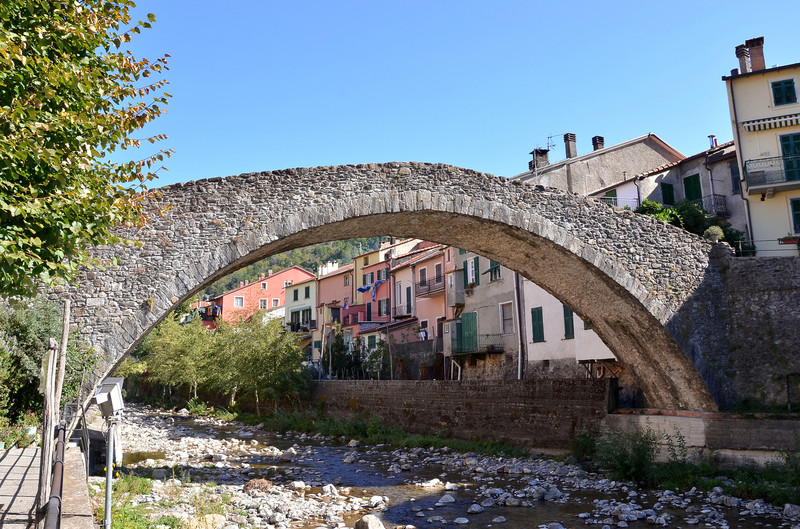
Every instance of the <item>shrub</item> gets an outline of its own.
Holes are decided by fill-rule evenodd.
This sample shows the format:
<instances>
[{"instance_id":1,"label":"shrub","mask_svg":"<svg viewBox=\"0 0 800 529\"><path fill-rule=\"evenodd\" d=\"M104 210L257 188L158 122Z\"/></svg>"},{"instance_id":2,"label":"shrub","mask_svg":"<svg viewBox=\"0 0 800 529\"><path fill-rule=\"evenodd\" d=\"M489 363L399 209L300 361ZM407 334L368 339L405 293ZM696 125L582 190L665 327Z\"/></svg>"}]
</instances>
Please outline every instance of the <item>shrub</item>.
<instances>
[{"instance_id":1,"label":"shrub","mask_svg":"<svg viewBox=\"0 0 800 529\"><path fill-rule=\"evenodd\" d=\"M650 485L653 481L655 464L656 444L656 436L653 430L649 427L644 430L638 429L632 432L619 432L603 435L598 441L597 445L598 455L602 466L608 470L615 479L635 482L641 485Z\"/></svg>"},{"instance_id":2,"label":"shrub","mask_svg":"<svg viewBox=\"0 0 800 529\"><path fill-rule=\"evenodd\" d=\"M187 402L187 408L190 413L196 415L206 415L208 411L208 407L207 404L196 397L194 397Z\"/></svg>"},{"instance_id":3,"label":"shrub","mask_svg":"<svg viewBox=\"0 0 800 529\"><path fill-rule=\"evenodd\" d=\"M598 435L593 432L585 432L575 437L572 442L572 455L580 462L584 462L594 460L597 454Z\"/></svg>"}]
</instances>

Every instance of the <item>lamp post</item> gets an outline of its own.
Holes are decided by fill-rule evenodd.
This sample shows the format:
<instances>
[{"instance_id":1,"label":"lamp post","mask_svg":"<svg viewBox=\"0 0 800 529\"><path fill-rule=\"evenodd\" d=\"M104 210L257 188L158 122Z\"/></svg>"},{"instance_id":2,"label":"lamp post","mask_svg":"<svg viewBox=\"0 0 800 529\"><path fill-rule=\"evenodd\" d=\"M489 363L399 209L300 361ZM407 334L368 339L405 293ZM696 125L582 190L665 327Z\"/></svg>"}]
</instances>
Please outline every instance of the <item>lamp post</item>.
<instances>
[{"instance_id":1,"label":"lamp post","mask_svg":"<svg viewBox=\"0 0 800 529\"><path fill-rule=\"evenodd\" d=\"M106 473L105 508L103 526L106 529L111 529L111 502L113 483L113 473L115 448L114 444L116 416L124 407L121 390L124 379L117 377L108 377L97 389L94 398L94 403L98 405L103 416L109 424L107 439Z\"/></svg>"}]
</instances>

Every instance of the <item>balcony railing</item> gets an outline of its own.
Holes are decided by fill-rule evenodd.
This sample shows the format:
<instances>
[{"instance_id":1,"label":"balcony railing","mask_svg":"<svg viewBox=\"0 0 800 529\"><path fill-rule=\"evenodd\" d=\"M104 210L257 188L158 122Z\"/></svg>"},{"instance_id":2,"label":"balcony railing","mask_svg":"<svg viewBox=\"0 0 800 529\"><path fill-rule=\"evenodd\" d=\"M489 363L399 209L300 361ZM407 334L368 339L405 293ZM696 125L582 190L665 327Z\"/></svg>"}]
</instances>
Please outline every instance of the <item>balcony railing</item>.
<instances>
[{"instance_id":1,"label":"balcony railing","mask_svg":"<svg viewBox=\"0 0 800 529\"><path fill-rule=\"evenodd\" d=\"M800 185L800 155L791 155L787 156L748 160L745 163L745 172L749 190L755 190L756 193L760 193L759 187L771 187L776 185L796 183Z\"/></svg>"},{"instance_id":2,"label":"balcony railing","mask_svg":"<svg viewBox=\"0 0 800 529\"><path fill-rule=\"evenodd\" d=\"M491 354L504 352L504 346L503 335L497 334L483 334L477 336L477 340L473 341L468 341L454 342L452 346L452 351L454 355L468 354L485 353Z\"/></svg>"},{"instance_id":3,"label":"balcony railing","mask_svg":"<svg viewBox=\"0 0 800 529\"><path fill-rule=\"evenodd\" d=\"M607 204L623 208L628 207L631 209L635 209L639 207L639 203L638 199L634 198L600 197L596 197Z\"/></svg>"},{"instance_id":4,"label":"balcony railing","mask_svg":"<svg viewBox=\"0 0 800 529\"><path fill-rule=\"evenodd\" d=\"M424 295L432 293L443 290L445 285L444 279L444 275L440 275L433 278L428 279L416 283L416 289L415 291L417 295Z\"/></svg>"},{"instance_id":5,"label":"balcony railing","mask_svg":"<svg viewBox=\"0 0 800 529\"><path fill-rule=\"evenodd\" d=\"M291 332L310 332L310 330L316 329L316 320L310 320L312 321L296 322L291 322L290 327Z\"/></svg>"},{"instance_id":6,"label":"balcony railing","mask_svg":"<svg viewBox=\"0 0 800 529\"><path fill-rule=\"evenodd\" d=\"M392 308L392 318L405 318L413 316L413 307L409 307L404 304L403 305L399 305Z\"/></svg>"},{"instance_id":7,"label":"balcony railing","mask_svg":"<svg viewBox=\"0 0 800 529\"><path fill-rule=\"evenodd\" d=\"M728 211L726 197L722 195L718 195L714 194L705 196L700 199L690 201L708 213L719 216L730 216Z\"/></svg>"}]
</instances>

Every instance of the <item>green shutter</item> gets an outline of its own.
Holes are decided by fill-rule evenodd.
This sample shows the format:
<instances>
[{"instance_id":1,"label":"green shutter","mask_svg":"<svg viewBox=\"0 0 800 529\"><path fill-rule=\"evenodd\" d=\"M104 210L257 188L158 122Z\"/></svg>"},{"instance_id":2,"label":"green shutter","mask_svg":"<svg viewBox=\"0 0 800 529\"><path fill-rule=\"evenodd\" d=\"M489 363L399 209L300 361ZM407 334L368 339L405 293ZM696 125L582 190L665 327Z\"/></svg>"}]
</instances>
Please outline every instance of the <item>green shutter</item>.
<instances>
[{"instance_id":1,"label":"green shutter","mask_svg":"<svg viewBox=\"0 0 800 529\"><path fill-rule=\"evenodd\" d=\"M366 320L368 321L372 321L372 302L368 302L366 305Z\"/></svg>"},{"instance_id":2,"label":"green shutter","mask_svg":"<svg viewBox=\"0 0 800 529\"><path fill-rule=\"evenodd\" d=\"M702 199L702 191L700 182L700 178L699 174L695 174L683 179L684 186L685 198L690 201Z\"/></svg>"},{"instance_id":3,"label":"green shutter","mask_svg":"<svg viewBox=\"0 0 800 529\"><path fill-rule=\"evenodd\" d=\"M563 304L564 328L564 339L574 339L574 327L573 312L570 308Z\"/></svg>"},{"instance_id":4,"label":"green shutter","mask_svg":"<svg viewBox=\"0 0 800 529\"><path fill-rule=\"evenodd\" d=\"M321 340L317 340L315 341L314 342L314 346L313 344L314 349L319 350L321 349Z\"/></svg>"},{"instance_id":5,"label":"green shutter","mask_svg":"<svg viewBox=\"0 0 800 529\"><path fill-rule=\"evenodd\" d=\"M542 307L536 307L531 309L532 327L533 342L536 343L545 341L544 336L543 313Z\"/></svg>"},{"instance_id":6,"label":"green shutter","mask_svg":"<svg viewBox=\"0 0 800 529\"><path fill-rule=\"evenodd\" d=\"M407 286L409 287L406 287L406 309L407 315L411 315L412 306L411 293L411 286Z\"/></svg>"},{"instance_id":7,"label":"green shutter","mask_svg":"<svg viewBox=\"0 0 800 529\"><path fill-rule=\"evenodd\" d=\"M464 289L468 288L469 284L468 277L468 263L465 259L465 261L463 261L463 279Z\"/></svg>"},{"instance_id":8,"label":"green shutter","mask_svg":"<svg viewBox=\"0 0 800 529\"><path fill-rule=\"evenodd\" d=\"M793 221L793 225L794 233L800 233L800 199L791 199L791 209Z\"/></svg>"},{"instance_id":9,"label":"green shutter","mask_svg":"<svg viewBox=\"0 0 800 529\"><path fill-rule=\"evenodd\" d=\"M772 82L772 85L774 105L780 105L789 104L797 102L796 92L793 79Z\"/></svg>"},{"instance_id":10,"label":"green shutter","mask_svg":"<svg viewBox=\"0 0 800 529\"><path fill-rule=\"evenodd\" d=\"M306 286L304 292L304 296L306 299L310 297L310 286Z\"/></svg>"},{"instance_id":11,"label":"green shutter","mask_svg":"<svg viewBox=\"0 0 800 529\"><path fill-rule=\"evenodd\" d=\"M618 190L614 189L605 193L605 202L609 204L617 206L616 205L618 204L617 197L617 191Z\"/></svg>"},{"instance_id":12,"label":"green shutter","mask_svg":"<svg viewBox=\"0 0 800 529\"><path fill-rule=\"evenodd\" d=\"M476 256L474 259L474 274L475 276L474 285L477 286L480 284L479 262L479 258Z\"/></svg>"},{"instance_id":13,"label":"green shutter","mask_svg":"<svg viewBox=\"0 0 800 529\"><path fill-rule=\"evenodd\" d=\"M738 161L734 160L729 162L729 165L731 176L732 192L735 194L739 194L741 191L741 180L739 168Z\"/></svg>"},{"instance_id":14,"label":"green shutter","mask_svg":"<svg viewBox=\"0 0 800 529\"><path fill-rule=\"evenodd\" d=\"M460 347L463 352L472 352L477 351L478 346L477 333L477 312L469 312L461 314L461 338Z\"/></svg>"},{"instance_id":15,"label":"green shutter","mask_svg":"<svg viewBox=\"0 0 800 529\"><path fill-rule=\"evenodd\" d=\"M367 285L367 276L365 273L362 277L362 285Z\"/></svg>"},{"instance_id":16,"label":"green shutter","mask_svg":"<svg viewBox=\"0 0 800 529\"><path fill-rule=\"evenodd\" d=\"M367 339L368 348L371 350L376 348L376 336L374 335L370 335Z\"/></svg>"},{"instance_id":17,"label":"green shutter","mask_svg":"<svg viewBox=\"0 0 800 529\"><path fill-rule=\"evenodd\" d=\"M662 200L662 204L671 205L675 204L674 191L674 186L669 183L663 183L663 182L659 185L661 186Z\"/></svg>"}]
</instances>

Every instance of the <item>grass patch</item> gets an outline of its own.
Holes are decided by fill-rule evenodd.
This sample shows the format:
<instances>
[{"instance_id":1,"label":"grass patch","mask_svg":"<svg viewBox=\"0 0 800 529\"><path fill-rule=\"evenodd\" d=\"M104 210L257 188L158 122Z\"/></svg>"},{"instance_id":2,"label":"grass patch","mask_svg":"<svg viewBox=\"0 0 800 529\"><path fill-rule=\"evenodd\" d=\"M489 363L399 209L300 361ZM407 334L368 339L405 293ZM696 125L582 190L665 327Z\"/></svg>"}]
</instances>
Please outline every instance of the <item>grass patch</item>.
<instances>
[{"instance_id":1,"label":"grass patch","mask_svg":"<svg viewBox=\"0 0 800 529\"><path fill-rule=\"evenodd\" d=\"M690 461L683 436L679 432L664 437L667 447L668 462L656 463L654 458L658 439L650 428L626 433L618 432L601 435L588 433L578 436L573 444L573 455L584 465L594 470L598 468L608 472L616 479L636 482L642 485L673 490L687 490L693 487L706 491L721 486L727 494L747 500L759 498L779 506L787 503L800 504L800 452L783 452L779 460L761 467L751 466L732 468L721 467L707 458L699 457L696 462Z\"/></svg>"}]
</instances>

